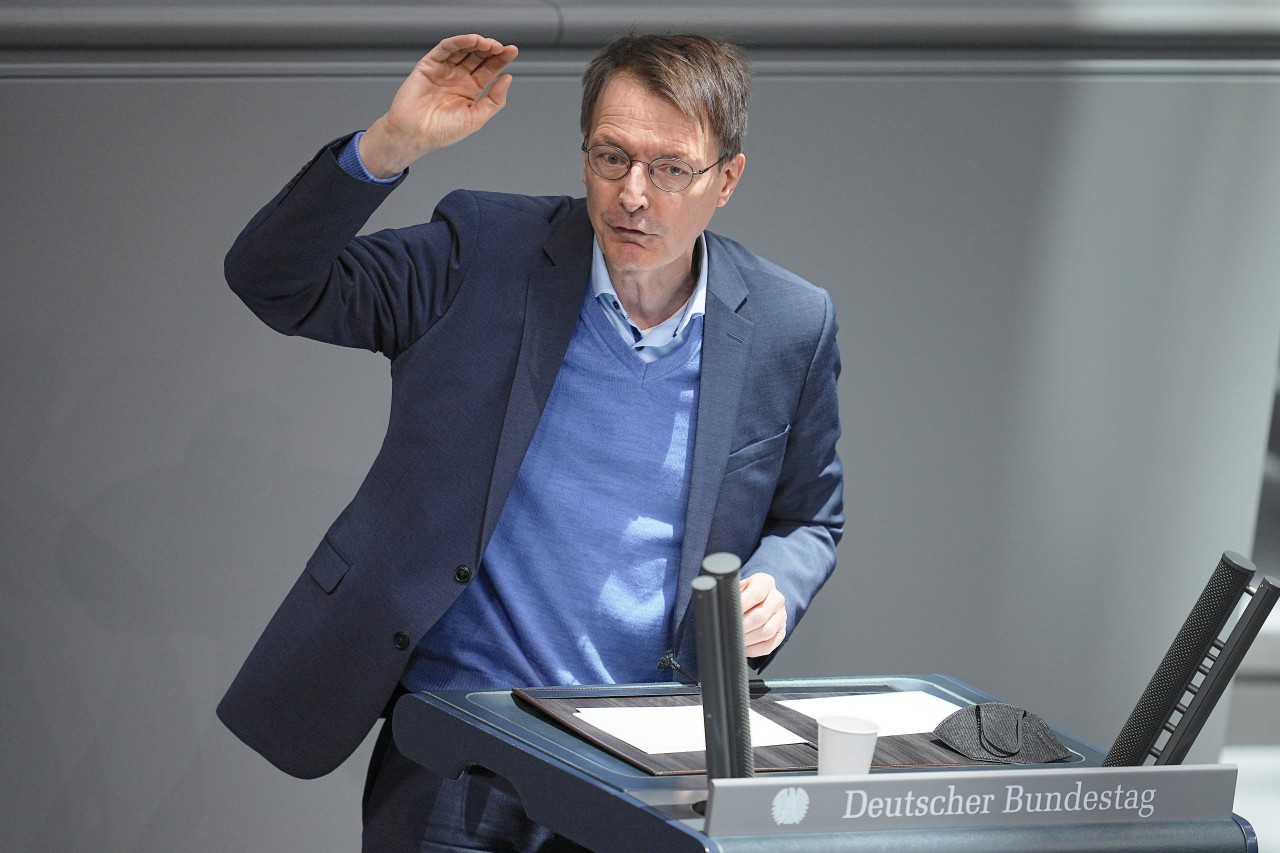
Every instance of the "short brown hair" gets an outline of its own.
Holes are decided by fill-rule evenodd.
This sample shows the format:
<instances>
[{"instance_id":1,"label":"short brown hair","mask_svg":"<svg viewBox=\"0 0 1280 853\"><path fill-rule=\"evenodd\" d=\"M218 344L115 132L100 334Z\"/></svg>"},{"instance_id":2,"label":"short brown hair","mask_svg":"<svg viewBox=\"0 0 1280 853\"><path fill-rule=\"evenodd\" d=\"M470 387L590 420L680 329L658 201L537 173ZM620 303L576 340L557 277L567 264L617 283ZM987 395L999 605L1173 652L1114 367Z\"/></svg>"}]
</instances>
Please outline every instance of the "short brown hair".
<instances>
[{"instance_id":1,"label":"short brown hair","mask_svg":"<svg viewBox=\"0 0 1280 853\"><path fill-rule=\"evenodd\" d=\"M699 35L628 34L611 42L592 60L583 76L583 92L580 121L583 138L590 134L597 103L608 81L617 73L626 72L655 94L663 98L700 125L708 125L721 147L722 155L732 156L741 152L747 128L747 105L750 93L751 73L742 50L736 46Z\"/></svg>"}]
</instances>

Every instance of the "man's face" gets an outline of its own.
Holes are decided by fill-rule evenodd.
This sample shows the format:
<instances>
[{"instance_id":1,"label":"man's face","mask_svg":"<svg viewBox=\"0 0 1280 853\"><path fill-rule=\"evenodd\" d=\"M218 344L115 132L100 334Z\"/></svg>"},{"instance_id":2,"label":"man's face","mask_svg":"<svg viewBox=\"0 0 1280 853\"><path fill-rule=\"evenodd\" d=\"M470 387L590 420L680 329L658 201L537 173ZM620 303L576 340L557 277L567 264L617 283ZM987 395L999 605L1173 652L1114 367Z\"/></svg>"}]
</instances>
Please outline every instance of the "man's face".
<instances>
[{"instance_id":1,"label":"man's face","mask_svg":"<svg viewBox=\"0 0 1280 853\"><path fill-rule=\"evenodd\" d=\"M590 218L615 286L628 279L644 283L683 283L690 273L694 244L718 208L731 198L746 160L741 153L694 179L692 184L680 194L661 191L651 183L646 166L635 161L624 178L610 182L592 173L583 154L583 174ZM664 157L680 158L696 169L707 168L721 155L717 140L664 99L652 93L625 72L610 78L598 101L587 145L610 144L620 148L629 157L647 162Z\"/></svg>"}]
</instances>

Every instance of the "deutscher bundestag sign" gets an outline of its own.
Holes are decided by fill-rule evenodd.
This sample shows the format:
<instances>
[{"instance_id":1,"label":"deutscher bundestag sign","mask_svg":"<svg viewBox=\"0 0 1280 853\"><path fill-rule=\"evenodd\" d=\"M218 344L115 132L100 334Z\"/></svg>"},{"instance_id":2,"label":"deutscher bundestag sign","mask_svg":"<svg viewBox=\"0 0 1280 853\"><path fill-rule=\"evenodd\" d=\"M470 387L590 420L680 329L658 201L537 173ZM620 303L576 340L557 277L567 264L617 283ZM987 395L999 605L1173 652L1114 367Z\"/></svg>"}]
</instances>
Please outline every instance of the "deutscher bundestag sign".
<instances>
[{"instance_id":1,"label":"deutscher bundestag sign","mask_svg":"<svg viewBox=\"0 0 1280 853\"><path fill-rule=\"evenodd\" d=\"M759 776L751 778L711 780L706 826L708 836L849 832L868 830L969 828L1082 824L1221 820L1231 815L1236 781L1236 767L1221 765L1147 767L878 773L864 776Z\"/></svg>"}]
</instances>

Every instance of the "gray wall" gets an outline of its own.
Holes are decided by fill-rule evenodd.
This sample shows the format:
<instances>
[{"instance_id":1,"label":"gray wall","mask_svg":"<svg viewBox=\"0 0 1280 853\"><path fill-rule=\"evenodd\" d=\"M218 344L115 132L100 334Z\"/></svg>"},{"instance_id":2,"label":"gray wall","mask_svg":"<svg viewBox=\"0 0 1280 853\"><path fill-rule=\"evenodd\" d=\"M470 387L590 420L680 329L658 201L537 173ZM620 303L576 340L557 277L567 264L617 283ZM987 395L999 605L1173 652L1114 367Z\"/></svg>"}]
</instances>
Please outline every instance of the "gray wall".
<instances>
[{"instance_id":1,"label":"gray wall","mask_svg":"<svg viewBox=\"0 0 1280 853\"><path fill-rule=\"evenodd\" d=\"M905 51L759 49L745 184L713 226L831 290L839 307L848 524L838 572L769 674L779 676L943 671L1040 713L1074 734L1108 745L1224 548L1250 553L1280 338L1280 159L1280 84L1273 61L1165 53L1153 59L1038 50L1028 53ZM35 43L0 63L0 258L0 471L0 712L6 744L0 770L0 846L7 850L160 851L354 849L365 749L328 779L302 783L283 776L234 740L212 716L218 698L324 528L354 491L381 439L390 388L381 358L276 336L251 317L221 283L221 256L241 225L324 141L369 123L383 108L413 57L394 46L366 57L283 56L214 44L141 57L129 50L64 56ZM455 185L553 194L578 192L577 78L586 55L561 36L524 51L509 108L481 135L422 164L376 216L373 226L416 222ZM1205 733L1200 758L1213 760L1222 722Z\"/></svg>"}]
</instances>

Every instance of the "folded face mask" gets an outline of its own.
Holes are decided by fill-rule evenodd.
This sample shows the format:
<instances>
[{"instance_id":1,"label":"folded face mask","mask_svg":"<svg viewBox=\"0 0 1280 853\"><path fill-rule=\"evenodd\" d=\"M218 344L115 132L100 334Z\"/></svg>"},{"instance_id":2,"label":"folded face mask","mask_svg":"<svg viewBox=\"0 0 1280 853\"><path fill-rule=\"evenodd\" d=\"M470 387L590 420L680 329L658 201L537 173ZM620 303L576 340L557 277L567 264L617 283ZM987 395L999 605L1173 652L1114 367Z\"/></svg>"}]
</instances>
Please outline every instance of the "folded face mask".
<instances>
[{"instance_id":1,"label":"folded face mask","mask_svg":"<svg viewBox=\"0 0 1280 853\"><path fill-rule=\"evenodd\" d=\"M983 703L958 710L947 717L934 729L933 734L949 746L969 758L988 762L1014 764L1033 764L1055 762L1068 758L1071 754L1057 739L1042 718L1026 710L1002 703Z\"/></svg>"}]
</instances>

